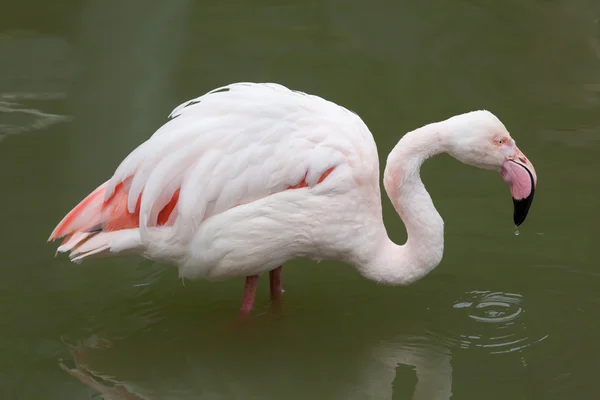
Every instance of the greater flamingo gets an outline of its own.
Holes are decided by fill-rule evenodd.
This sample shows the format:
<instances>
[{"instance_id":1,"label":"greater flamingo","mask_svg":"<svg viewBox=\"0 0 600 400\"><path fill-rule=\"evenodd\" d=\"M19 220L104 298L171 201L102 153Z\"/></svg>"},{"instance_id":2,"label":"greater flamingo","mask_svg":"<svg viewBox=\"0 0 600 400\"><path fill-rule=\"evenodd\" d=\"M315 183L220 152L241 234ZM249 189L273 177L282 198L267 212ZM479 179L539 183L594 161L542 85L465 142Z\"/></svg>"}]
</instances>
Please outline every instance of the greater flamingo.
<instances>
[{"instance_id":1,"label":"greater flamingo","mask_svg":"<svg viewBox=\"0 0 600 400\"><path fill-rule=\"evenodd\" d=\"M430 124L405 134L388 156L383 179L385 190L406 227L408 238L404 245L397 245L388 238L382 218L377 147L370 131L358 115L323 98L291 90L278 84L235 83L212 91L177 107L163 126L125 158L110 179L96 189L67 214L51 234L49 241L67 236L57 252L70 252L70 260L77 262L90 257L135 253L150 259L177 265L182 278L202 278L211 280L247 276L241 312L246 314L252 309L259 275L269 271L271 296L275 301L281 294L281 265L294 258L335 259L353 265L365 277L382 284L407 285L424 277L442 261L444 243L444 225L420 177L420 167L427 158L440 153L447 153L464 163L481 168L499 171L510 187L514 203L514 223L518 226L526 219L538 180L532 164L519 149L500 120L488 111L473 111Z\"/></svg>"}]
</instances>

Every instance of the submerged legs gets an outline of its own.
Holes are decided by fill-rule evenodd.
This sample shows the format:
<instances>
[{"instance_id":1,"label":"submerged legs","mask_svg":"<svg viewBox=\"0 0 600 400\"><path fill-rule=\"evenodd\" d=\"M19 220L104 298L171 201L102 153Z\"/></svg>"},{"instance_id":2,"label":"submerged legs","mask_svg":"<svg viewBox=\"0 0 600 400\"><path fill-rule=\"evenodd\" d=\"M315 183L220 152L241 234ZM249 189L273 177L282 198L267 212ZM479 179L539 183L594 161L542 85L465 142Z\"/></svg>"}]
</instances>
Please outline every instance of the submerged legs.
<instances>
[{"instance_id":1,"label":"submerged legs","mask_svg":"<svg viewBox=\"0 0 600 400\"><path fill-rule=\"evenodd\" d=\"M246 277L245 287L244 292L243 301L241 309L241 314L247 314L252 310L259 276L256 275Z\"/></svg>"},{"instance_id":2,"label":"submerged legs","mask_svg":"<svg viewBox=\"0 0 600 400\"><path fill-rule=\"evenodd\" d=\"M259 275L246 276L243 300L241 310L242 315L250 313L253 307L255 295L258 284ZM280 303L282 291L282 265L269 272L270 284L270 293L271 301Z\"/></svg>"},{"instance_id":3,"label":"submerged legs","mask_svg":"<svg viewBox=\"0 0 600 400\"><path fill-rule=\"evenodd\" d=\"M270 282L270 296L272 301L276 301L280 300L282 292L282 266L280 266L269 272Z\"/></svg>"}]
</instances>

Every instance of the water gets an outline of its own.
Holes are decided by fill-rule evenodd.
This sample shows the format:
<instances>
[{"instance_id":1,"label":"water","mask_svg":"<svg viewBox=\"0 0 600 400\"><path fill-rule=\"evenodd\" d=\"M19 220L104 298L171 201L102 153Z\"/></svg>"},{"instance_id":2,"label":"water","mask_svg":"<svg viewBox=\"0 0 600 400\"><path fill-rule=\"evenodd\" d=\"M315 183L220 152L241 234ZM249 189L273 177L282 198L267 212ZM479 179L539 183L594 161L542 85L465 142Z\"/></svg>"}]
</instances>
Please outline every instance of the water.
<instances>
[{"instance_id":1,"label":"water","mask_svg":"<svg viewBox=\"0 0 600 400\"><path fill-rule=\"evenodd\" d=\"M93 398L120 399L449 399L596 399L600 324L600 276L594 256L598 236L597 209L600 132L600 3L594 0L441 2L339 1L248 2L72 0L52 3L34 0L4 3L0 21L0 180L3 184L0 299L0 399L70 399ZM71 264L63 257L53 258L56 246L44 242L66 211L111 174L120 160L164 122L171 109L182 102L231 81L274 81L336 101L359 113L374 133L382 162L404 132L456 113L487 107L501 118L535 166L539 179L535 200L518 238L506 233L512 226L512 204L508 188L497 173L471 168L444 156L425 163L423 179L446 223L446 250L442 264L426 279L406 288L383 287L364 280L354 270L338 263L298 260L284 267L284 314L269 307L266 280L261 281L253 318L243 323L235 318L241 300L243 279L215 283L180 281L174 269L132 257ZM386 197L383 208L389 233L398 243L406 240L403 226Z\"/></svg>"}]
</instances>

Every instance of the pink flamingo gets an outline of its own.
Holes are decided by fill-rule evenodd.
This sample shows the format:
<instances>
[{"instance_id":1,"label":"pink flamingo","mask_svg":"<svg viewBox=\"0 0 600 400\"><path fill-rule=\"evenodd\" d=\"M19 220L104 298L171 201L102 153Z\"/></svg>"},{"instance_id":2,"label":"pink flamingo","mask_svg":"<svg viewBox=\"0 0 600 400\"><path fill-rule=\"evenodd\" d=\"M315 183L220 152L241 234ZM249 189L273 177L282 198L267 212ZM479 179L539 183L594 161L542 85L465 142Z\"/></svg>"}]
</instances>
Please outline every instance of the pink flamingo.
<instances>
[{"instance_id":1,"label":"pink flamingo","mask_svg":"<svg viewBox=\"0 0 600 400\"><path fill-rule=\"evenodd\" d=\"M425 159L440 153L448 153L463 163L500 172L503 179L509 183L514 203L514 222L518 227L525 219L533 199L537 178L532 164L519 149L501 121L488 111L474 111L429 124L404 135L388 156L383 179L385 189L407 230L408 240L403 246L389 240L382 218L377 147L371 133L359 116L340 106L316 96L294 91L277 84L236 83L217 89L177 107L163 126L125 158L110 179L96 189L67 214L51 234L49 240L66 237L57 252L69 252L72 261L78 262L87 258L132 253L154 260L177 265L182 278L213 280L247 276L241 312L247 313L252 309L259 275L269 271L272 300L278 299L281 293L281 264L298 257L339 260L354 266L365 277L382 284L407 285L424 277L441 262L444 244L444 225L420 177L420 168Z\"/></svg>"}]
</instances>

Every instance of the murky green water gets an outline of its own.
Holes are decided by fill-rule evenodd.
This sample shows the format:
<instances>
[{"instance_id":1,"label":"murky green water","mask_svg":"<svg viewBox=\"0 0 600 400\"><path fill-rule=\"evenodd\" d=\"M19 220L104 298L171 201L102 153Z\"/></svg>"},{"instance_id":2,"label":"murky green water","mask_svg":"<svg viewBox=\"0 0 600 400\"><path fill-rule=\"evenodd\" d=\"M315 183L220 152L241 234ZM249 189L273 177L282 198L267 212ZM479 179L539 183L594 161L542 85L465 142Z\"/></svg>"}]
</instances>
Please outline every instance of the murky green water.
<instances>
[{"instance_id":1,"label":"murky green water","mask_svg":"<svg viewBox=\"0 0 600 400\"><path fill-rule=\"evenodd\" d=\"M599 399L597 378L600 361L600 273L593 248L599 237L598 208L600 157L600 3L595 0L527 1L376 1L201 1L90 0L51 2L34 0L4 3L0 15L0 199L2 230L0 245L0 399L87 399L102 393L105 399L442 399L524 399ZM262 281L254 317L246 326L234 323L242 293L243 279L219 283L189 282L183 287L174 269L135 258L108 259L73 265L64 257L53 258L56 246L44 243L53 227L72 206L111 174L121 159L163 123L173 107L212 88L235 81L273 81L329 98L359 113L374 132L382 160L405 131L459 112L486 107L500 117L537 168L539 183L533 208L518 237L513 232L510 193L498 174L470 168L444 156L425 164L423 177L446 224L446 252L442 264L427 278L408 288L379 287L344 265L299 260L284 267L285 308L283 317L268 309L266 280ZM404 227L385 198L386 225L396 242L405 240Z\"/></svg>"}]
</instances>

